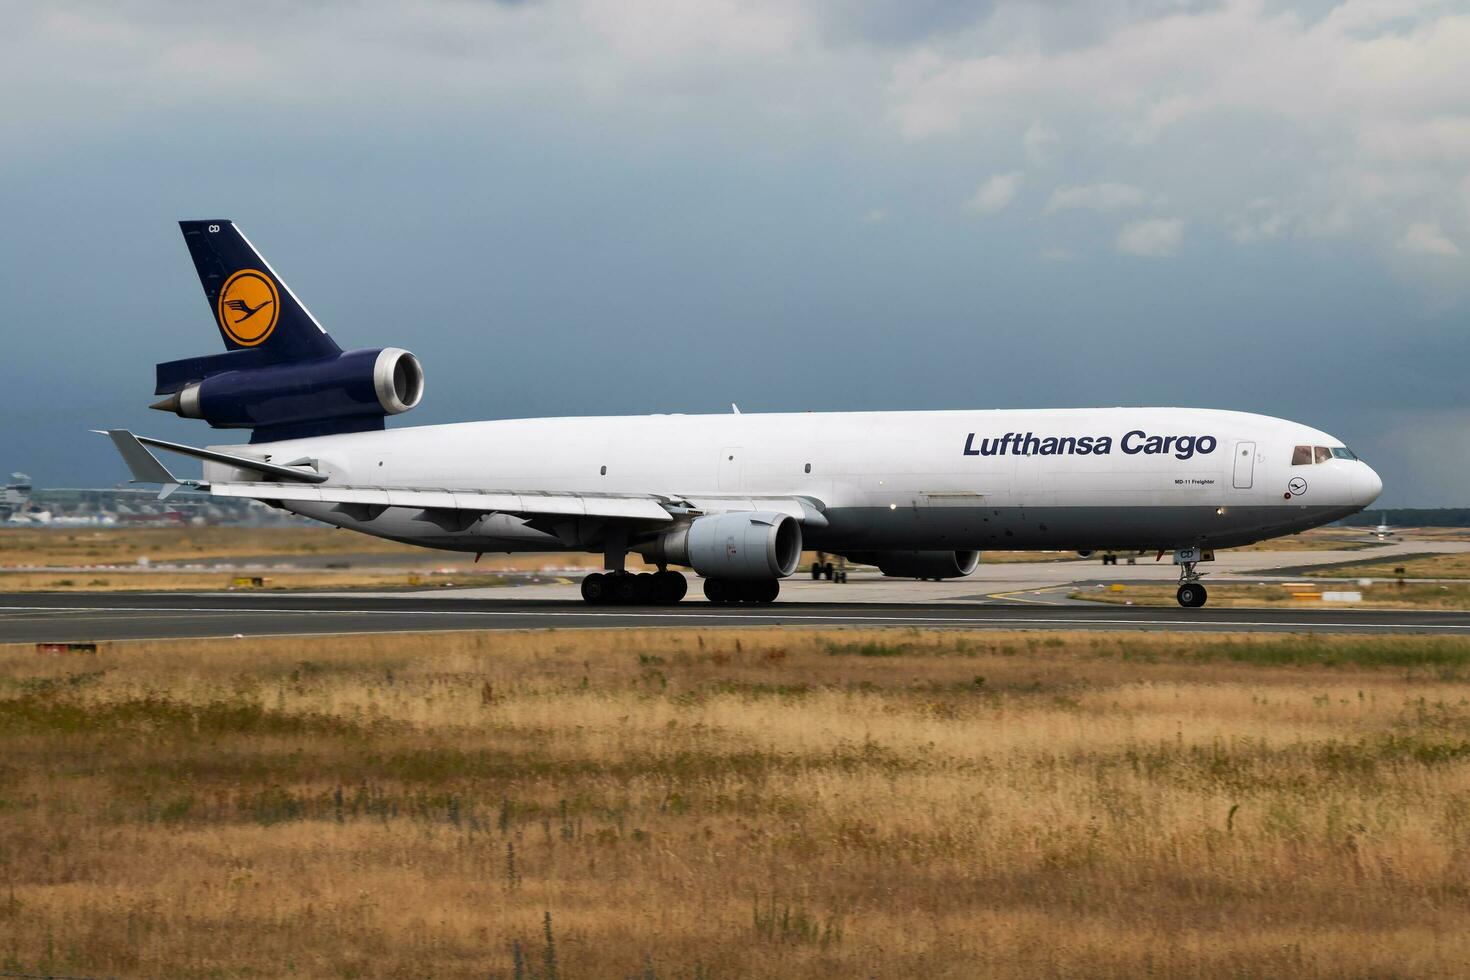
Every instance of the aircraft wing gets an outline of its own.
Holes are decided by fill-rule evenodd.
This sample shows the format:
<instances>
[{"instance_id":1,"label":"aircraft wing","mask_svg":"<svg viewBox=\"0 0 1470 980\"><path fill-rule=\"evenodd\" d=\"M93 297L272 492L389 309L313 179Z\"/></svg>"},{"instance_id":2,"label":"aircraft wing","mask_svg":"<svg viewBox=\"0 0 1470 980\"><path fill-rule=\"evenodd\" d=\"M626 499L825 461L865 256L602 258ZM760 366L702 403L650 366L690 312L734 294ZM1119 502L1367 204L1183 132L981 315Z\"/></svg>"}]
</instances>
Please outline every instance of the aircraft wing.
<instances>
[{"instance_id":1,"label":"aircraft wing","mask_svg":"<svg viewBox=\"0 0 1470 980\"><path fill-rule=\"evenodd\" d=\"M531 518L560 516L659 523L670 523L677 517L714 513L759 511L785 513L810 526L826 526L827 522L818 502L802 496L688 496L673 494L593 494L551 491L493 491L354 486L322 484L243 482L214 482L207 488L212 495L270 501L307 501L338 504L374 510L391 507L414 508L434 514L472 514L501 513Z\"/></svg>"},{"instance_id":2,"label":"aircraft wing","mask_svg":"<svg viewBox=\"0 0 1470 980\"><path fill-rule=\"evenodd\" d=\"M307 501L361 506L367 508L410 507L428 511L503 513L528 516L568 516L667 522L673 520L673 514L657 496L594 495L550 492L510 492L333 485L305 485L297 483L216 483L209 485L211 495L274 501Z\"/></svg>"},{"instance_id":3,"label":"aircraft wing","mask_svg":"<svg viewBox=\"0 0 1470 980\"><path fill-rule=\"evenodd\" d=\"M483 514L498 513L534 519L567 517L660 524L684 517L712 513L761 511L785 513L811 526L827 526L821 503L813 498L793 496L685 495L670 493L593 494L568 491L440 489L329 484L327 475L316 472L307 460L281 464L134 435L126 430L105 430L130 468L135 483L165 483L165 496L182 483L218 496L277 502L318 502L359 509L364 517L373 517L390 507L414 508L447 527L459 526ZM156 459L148 446L203 460L224 463L243 471L277 477L277 481L195 481L176 478Z\"/></svg>"}]
</instances>

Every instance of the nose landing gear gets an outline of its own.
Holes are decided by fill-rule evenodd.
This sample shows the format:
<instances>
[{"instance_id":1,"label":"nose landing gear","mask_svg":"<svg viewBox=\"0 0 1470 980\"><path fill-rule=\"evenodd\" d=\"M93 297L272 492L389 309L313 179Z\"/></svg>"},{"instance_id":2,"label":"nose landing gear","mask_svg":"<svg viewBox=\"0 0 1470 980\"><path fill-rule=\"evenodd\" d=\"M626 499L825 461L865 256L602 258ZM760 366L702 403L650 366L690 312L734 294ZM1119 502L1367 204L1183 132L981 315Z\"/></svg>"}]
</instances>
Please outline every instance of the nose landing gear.
<instances>
[{"instance_id":1,"label":"nose landing gear","mask_svg":"<svg viewBox=\"0 0 1470 980\"><path fill-rule=\"evenodd\" d=\"M1198 608L1204 606L1208 598L1206 589L1199 581L1201 574L1195 571L1196 562L1192 561L1180 562L1180 583L1176 595L1177 600L1182 607L1189 608Z\"/></svg>"},{"instance_id":2,"label":"nose landing gear","mask_svg":"<svg viewBox=\"0 0 1470 980\"><path fill-rule=\"evenodd\" d=\"M1207 602L1207 590L1201 585L1197 583L1187 583L1179 586L1176 596L1181 607L1192 608L1202 607Z\"/></svg>"}]
</instances>

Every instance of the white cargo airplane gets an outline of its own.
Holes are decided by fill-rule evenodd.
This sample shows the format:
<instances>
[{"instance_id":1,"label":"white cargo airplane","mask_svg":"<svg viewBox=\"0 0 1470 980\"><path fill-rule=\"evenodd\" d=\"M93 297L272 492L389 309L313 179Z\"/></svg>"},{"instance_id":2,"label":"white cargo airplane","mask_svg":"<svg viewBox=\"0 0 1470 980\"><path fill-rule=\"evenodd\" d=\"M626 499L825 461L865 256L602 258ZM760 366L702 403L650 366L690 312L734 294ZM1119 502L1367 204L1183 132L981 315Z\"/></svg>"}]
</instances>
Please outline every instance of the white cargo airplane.
<instances>
[{"instance_id":1,"label":"white cargo airplane","mask_svg":"<svg viewBox=\"0 0 1470 980\"><path fill-rule=\"evenodd\" d=\"M384 418L419 404L424 374L415 356L398 348L342 352L231 221L180 223L227 353L158 364L156 408L253 433L249 445L197 448L107 429L138 482L196 486L216 496L253 498L335 526L427 547L467 552L590 552L603 554L607 572L587 575L580 589L587 602L673 602L685 597L686 579L668 566L693 568L712 602L772 602L806 546L877 566L887 576L939 579L970 575L985 548L1089 551L1143 549L1171 552L1180 569L1179 603L1196 608L1207 600L1195 566L1225 548L1327 524L1369 506L1382 490L1379 476L1331 435L1293 422L1241 412L1177 408L761 414L526 419L384 429ZM178 479L149 451L148 446L204 460L203 480ZM659 566L657 574L625 572L629 552Z\"/></svg>"}]
</instances>

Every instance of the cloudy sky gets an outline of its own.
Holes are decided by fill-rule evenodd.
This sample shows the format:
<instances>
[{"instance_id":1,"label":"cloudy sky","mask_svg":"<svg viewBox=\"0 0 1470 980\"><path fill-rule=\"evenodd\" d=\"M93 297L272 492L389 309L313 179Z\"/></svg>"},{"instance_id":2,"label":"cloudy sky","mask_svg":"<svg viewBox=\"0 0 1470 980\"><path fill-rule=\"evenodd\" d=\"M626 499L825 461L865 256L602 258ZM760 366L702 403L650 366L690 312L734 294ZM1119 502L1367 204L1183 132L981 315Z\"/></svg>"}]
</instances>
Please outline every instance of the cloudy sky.
<instances>
[{"instance_id":1,"label":"cloudy sky","mask_svg":"<svg viewBox=\"0 0 1470 980\"><path fill-rule=\"evenodd\" d=\"M214 352L218 339L174 220L233 217L344 346L406 345L425 361L430 388L413 422L555 414L804 410L1177 404L1242 409L1293 418L1337 433L1384 473L1386 506L1470 505L1470 70L1470 4L1407 0L942 2L938 0L621 0L233 2L10 0L0 50L1 468L27 470L43 485L105 485L126 476L94 425L204 441L204 430L148 410L155 361Z\"/></svg>"}]
</instances>

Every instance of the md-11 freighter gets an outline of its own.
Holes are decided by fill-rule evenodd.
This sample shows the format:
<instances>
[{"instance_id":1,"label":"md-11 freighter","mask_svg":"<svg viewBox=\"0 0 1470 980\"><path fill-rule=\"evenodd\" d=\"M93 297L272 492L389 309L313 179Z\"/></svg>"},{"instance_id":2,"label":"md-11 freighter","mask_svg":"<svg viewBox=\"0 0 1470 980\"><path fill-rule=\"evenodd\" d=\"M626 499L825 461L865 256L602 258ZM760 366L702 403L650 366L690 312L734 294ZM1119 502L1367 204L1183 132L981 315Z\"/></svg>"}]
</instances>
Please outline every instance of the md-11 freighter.
<instances>
[{"instance_id":1,"label":"md-11 freighter","mask_svg":"<svg viewBox=\"0 0 1470 980\"><path fill-rule=\"evenodd\" d=\"M695 415L521 419L387 429L384 420L420 403L425 374L414 355L400 348L342 351L231 221L181 221L181 227L227 352L158 364L155 407L220 428L250 429L249 444L200 448L107 430L139 482L194 486L219 496L251 498L339 527L421 546L467 552L588 552L602 554L606 571L586 576L581 591L588 602L673 602L685 597L687 580L671 566L688 567L704 578L704 594L714 602L771 602L807 547L835 553L898 577L945 580L973 573L983 550L1153 550L1171 554L1179 568L1178 602L1194 608L1207 600L1196 565L1222 549L1324 525L1368 507L1382 490L1379 476L1337 439L1312 427L1263 415L1203 409L1153 408ZM203 480L176 478L148 447L203 460ZM624 569L630 552L659 567L658 573L631 574Z\"/></svg>"}]
</instances>

